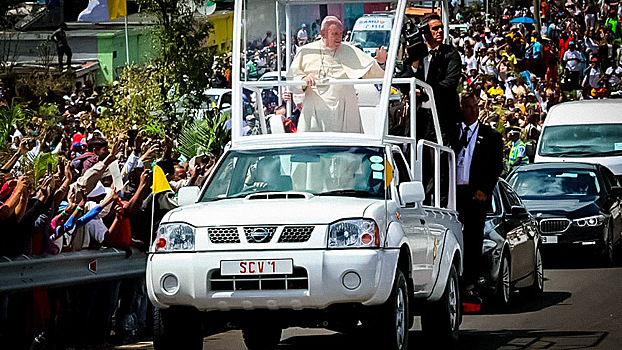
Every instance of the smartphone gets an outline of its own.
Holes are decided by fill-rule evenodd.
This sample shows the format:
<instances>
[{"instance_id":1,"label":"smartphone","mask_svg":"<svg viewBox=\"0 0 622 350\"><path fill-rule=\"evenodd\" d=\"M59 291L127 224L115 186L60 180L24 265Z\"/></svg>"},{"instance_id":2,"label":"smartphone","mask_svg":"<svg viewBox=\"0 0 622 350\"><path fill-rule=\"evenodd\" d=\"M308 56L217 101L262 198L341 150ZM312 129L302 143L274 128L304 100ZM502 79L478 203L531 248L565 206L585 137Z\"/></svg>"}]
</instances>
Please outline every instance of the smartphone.
<instances>
[{"instance_id":1,"label":"smartphone","mask_svg":"<svg viewBox=\"0 0 622 350\"><path fill-rule=\"evenodd\" d=\"M52 165L53 164L49 163L47 165L47 173L50 174L52 173Z\"/></svg>"}]
</instances>

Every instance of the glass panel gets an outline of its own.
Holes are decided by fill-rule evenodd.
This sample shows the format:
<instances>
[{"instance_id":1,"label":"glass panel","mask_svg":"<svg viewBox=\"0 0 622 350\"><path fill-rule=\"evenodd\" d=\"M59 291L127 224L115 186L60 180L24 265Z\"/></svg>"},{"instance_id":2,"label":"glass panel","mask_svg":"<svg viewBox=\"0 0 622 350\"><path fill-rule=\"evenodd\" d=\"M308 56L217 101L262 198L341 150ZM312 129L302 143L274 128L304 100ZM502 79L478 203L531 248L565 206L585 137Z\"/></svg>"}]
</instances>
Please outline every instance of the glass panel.
<instances>
[{"instance_id":1,"label":"glass panel","mask_svg":"<svg viewBox=\"0 0 622 350\"><path fill-rule=\"evenodd\" d=\"M242 71L244 135L274 134L301 132L335 132L379 134L379 118L384 118L386 111L380 111L382 86L379 82L385 73L374 56L379 45L387 47L391 36L394 14L387 10L395 9L396 3L389 1L381 4L347 3L336 3L324 4L320 2L302 4L292 3L286 4L267 0L246 1L243 17L242 47L244 54L240 63ZM321 30L322 20L326 21L325 32ZM377 79L372 83L364 83L364 79ZM338 21L328 21L333 15ZM384 61L380 53L377 58Z\"/></svg>"},{"instance_id":2,"label":"glass panel","mask_svg":"<svg viewBox=\"0 0 622 350\"><path fill-rule=\"evenodd\" d=\"M272 150L232 151L218 170L201 201L209 201L225 198L245 197L250 194L262 192L284 192L288 191L307 192L316 195L325 195L384 198L384 154L382 148L348 147L302 147L298 148Z\"/></svg>"},{"instance_id":3,"label":"glass panel","mask_svg":"<svg viewBox=\"0 0 622 350\"><path fill-rule=\"evenodd\" d=\"M578 125L548 126L544 128L541 140L540 156L586 157L622 155L622 124L584 124ZM578 149L576 145L582 145Z\"/></svg>"},{"instance_id":4,"label":"glass panel","mask_svg":"<svg viewBox=\"0 0 622 350\"><path fill-rule=\"evenodd\" d=\"M595 173L590 171L555 169L544 169L535 171L520 171L515 173L508 181L518 195L525 200L532 198L570 196L596 196L600 191L600 184Z\"/></svg>"}]
</instances>

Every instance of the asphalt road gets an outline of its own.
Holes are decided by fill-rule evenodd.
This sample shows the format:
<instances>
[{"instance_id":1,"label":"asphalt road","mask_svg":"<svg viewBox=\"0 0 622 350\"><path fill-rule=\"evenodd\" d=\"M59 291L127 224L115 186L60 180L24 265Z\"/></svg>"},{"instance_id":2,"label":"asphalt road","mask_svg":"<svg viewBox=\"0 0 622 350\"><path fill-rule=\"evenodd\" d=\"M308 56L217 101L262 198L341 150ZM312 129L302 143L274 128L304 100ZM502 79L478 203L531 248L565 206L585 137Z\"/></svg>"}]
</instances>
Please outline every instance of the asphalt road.
<instances>
[{"instance_id":1,"label":"asphalt road","mask_svg":"<svg viewBox=\"0 0 622 350\"><path fill-rule=\"evenodd\" d=\"M502 313L491 310L476 314L465 315L461 328L460 349L506 350L523 349L622 349L622 267L603 267L593 263L588 259L578 259L574 256L549 258L545 257L545 292L540 300L528 300L519 293L514 295L511 307ZM324 350L360 348L372 334L349 336L324 330L293 328L284 331L279 349L314 350L320 349ZM233 350L246 350L240 331L231 331L205 338L204 349ZM418 317L410 334L410 349L424 349L439 348L430 341L424 338L420 330ZM153 349L149 342L117 347L114 349Z\"/></svg>"}]
</instances>

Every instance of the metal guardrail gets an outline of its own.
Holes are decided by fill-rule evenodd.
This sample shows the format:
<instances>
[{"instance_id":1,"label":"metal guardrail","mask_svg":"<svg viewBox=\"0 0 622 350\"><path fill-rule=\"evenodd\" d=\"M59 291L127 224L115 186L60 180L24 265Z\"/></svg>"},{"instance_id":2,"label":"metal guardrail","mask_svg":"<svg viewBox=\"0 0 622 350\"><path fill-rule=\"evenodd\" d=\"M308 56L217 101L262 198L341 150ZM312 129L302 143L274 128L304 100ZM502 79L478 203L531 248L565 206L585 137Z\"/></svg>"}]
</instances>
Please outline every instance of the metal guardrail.
<instances>
[{"instance_id":1,"label":"metal guardrail","mask_svg":"<svg viewBox=\"0 0 622 350\"><path fill-rule=\"evenodd\" d=\"M147 254L134 248L130 257L126 257L126 252L112 248L99 250L86 250L77 252L63 253L51 256L35 257L22 256L12 259L0 256L0 293L15 292L29 290L35 287L60 287L102 281L134 277L138 277L145 274Z\"/></svg>"}]
</instances>

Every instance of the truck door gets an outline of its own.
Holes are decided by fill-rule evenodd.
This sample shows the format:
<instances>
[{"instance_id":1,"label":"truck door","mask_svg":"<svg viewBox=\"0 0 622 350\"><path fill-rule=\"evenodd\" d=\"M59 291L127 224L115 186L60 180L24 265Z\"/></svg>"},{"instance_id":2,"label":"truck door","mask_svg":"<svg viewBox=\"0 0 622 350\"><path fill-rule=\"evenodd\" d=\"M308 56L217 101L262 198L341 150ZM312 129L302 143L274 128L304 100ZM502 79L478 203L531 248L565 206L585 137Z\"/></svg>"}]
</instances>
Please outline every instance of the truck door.
<instances>
[{"instance_id":1,"label":"truck door","mask_svg":"<svg viewBox=\"0 0 622 350\"><path fill-rule=\"evenodd\" d=\"M410 244L411 250L413 270L414 292L426 294L431 290L432 286L433 258L432 246L430 238L430 231L425 220L425 213L421 207L414 204L408 204L404 203L399 196L399 183L411 181L409 169L401 151L393 150L393 158L396 169L396 187L398 191L398 198L396 199L399 205L398 211L404 230L406 236Z\"/></svg>"}]
</instances>

